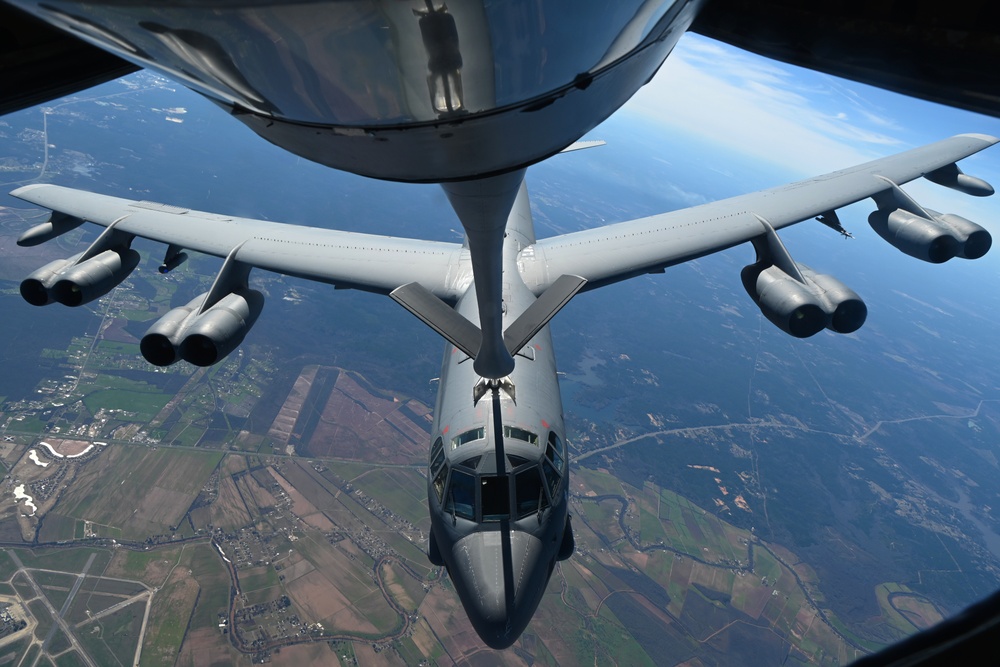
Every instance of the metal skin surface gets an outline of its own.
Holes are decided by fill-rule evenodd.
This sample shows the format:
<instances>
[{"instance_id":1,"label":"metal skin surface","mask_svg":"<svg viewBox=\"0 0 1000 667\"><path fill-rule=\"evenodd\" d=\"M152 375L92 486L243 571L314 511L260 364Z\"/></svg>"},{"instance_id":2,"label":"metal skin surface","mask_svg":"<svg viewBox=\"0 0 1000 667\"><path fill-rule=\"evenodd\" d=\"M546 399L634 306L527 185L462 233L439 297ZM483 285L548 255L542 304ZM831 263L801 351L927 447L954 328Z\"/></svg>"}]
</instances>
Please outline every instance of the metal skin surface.
<instances>
[{"instance_id":1,"label":"metal skin surface","mask_svg":"<svg viewBox=\"0 0 1000 667\"><path fill-rule=\"evenodd\" d=\"M317 0L301 3L234 0L144 3L11 0L12 4L50 24L138 66L157 71L208 97L265 139L293 153L328 166L376 178L414 182L440 182L483 177L525 167L560 151L609 116L651 78L698 13L704 0L623 0L605 3L582 3L571 0L510 0L506 2L419 0Z\"/></svg>"}]
</instances>

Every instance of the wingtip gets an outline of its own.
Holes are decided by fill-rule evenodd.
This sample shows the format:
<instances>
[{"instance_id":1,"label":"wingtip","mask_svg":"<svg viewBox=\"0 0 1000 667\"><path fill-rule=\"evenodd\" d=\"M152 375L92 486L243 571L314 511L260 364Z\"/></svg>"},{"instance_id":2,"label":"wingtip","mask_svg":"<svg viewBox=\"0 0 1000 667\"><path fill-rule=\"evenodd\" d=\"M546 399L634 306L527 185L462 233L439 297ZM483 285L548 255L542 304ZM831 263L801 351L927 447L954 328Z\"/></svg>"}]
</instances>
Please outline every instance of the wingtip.
<instances>
[{"instance_id":1,"label":"wingtip","mask_svg":"<svg viewBox=\"0 0 1000 667\"><path fill-rule=\"evenodd\" d=\"M971 138L981 140L986 142L992 145L1000 142L998 138L993 136L981 133L964 133L956 136L967 138Z\"/></svg>"},{"instance_id":2,"label":"wingtip","mask_svg":"<svg viewBox=\"0 0 1000 667\"><path fill-rule=\"evenodd\" d=\"M48 184L42 184L36 183L19 187L8 193L12 196L20 198L24 198L21 196L29 192L42 187L46 187Z\"/></svg>"}]
</instances>

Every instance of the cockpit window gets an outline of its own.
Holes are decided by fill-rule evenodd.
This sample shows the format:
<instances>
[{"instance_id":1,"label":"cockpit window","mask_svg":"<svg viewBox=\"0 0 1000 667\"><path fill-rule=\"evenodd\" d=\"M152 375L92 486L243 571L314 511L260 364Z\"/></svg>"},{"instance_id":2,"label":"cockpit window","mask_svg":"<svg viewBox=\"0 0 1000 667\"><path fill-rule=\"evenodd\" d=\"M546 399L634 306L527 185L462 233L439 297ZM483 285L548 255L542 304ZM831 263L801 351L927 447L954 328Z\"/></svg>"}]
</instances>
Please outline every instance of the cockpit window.
<instances>
[{"instance_id":1,"label":"cockpit window","mask_svg":"<svg viewBox=\"0 0 1000 667\"><path fill-rule=\"evenodd\" d=\"M452 441L453 449L473 441L483 439L485 436L485 427L480 427L478 428L469 430L453 438Z\"/></svg>"},{"instance_id":2,"label":"cockpit window","mask_svg":"<svg viewBox=\"0 0 1000 667\"><path fill-rule=\"evenodd\" d=\"M456 516L475 521L475 476L470 474L454 469L451 475L449 486L447 503L444 509L449 513L453 512Z\"/></svg>"},{"instance_id":3,"label":"cockpit window","mask_svg":"<svg viewBox=\"0 0 1000 667\"><path fill-rule=\"evenodd\" d=\"M548 442L552 445L558 449L561 449L561 442L559 437L555 431L550 431L548 437Z\"/></svg>"},{"instance_id":4,"label":"cockpit window","mask_svg":"<svg viewBox=\"0 0 1000 667\"><path fill-rule=\"evenodd\" d=\"M471 470L476 470L482 457L480 456L474 456L459 463L458 465L462 466Z\"/></svg>"},{"instance_id":5,"label":"cockpit window","mask_svg":"<svg viewBox=\"0 0 1000 667\"><path fill-rule=\"evenodd\" d=\"M509 461L512 469L517 468L530 462L529 459L522 457L514 455L506 455Z\"/></svg>"},{"instance_id":6,"label":"cockpit window","mask_svg":"<svg viewBox=\"0 0 1000 667\"><path fill-rule=\"evenodd\" d=\"M504 437L516 439L538 446L538 437L536 434L521 428L510 426L504 426Z\"/></svg>"},{"instance_id":7,"label":"cockpit window","mask_svg":"<svg viewBox=\"0 0 1000 667\"><path fill-rule=\"evenodd\" d=\"M548 445L546 453L547 457L553 464L556 470L561 472L563 467L562 448L562 444L557 434L553 431L549 433Z\"/></svg>"},{"instance_id":8,"label":"cockpit window","mask_svg":"<svg viewBox=\"0 0 1000 667\"><path fill-rule=\"evenodd\" d=\"M548 506L548 498L543 489L540 475L537 466L533 466L515 474L515 490L517 518L521 519L543 509Z\"/></svg>"},{"instance_id":9,"label":"cockpit window","mask_svg":"<svg viewBox=\"0 0 1000 667\"><path fill-rule=\"evenodd\" d=\"M444 460L443 443L442 438L438 437L431 449L431 462L430 466L432 473L436 472L442 464Z\"/></svg>"},{"instance_id":10,"label":"cockpit window","mask_svg":"<svg viewBox=\"0 0 1000 667\"><path fill-rule=\"evenodd\" d=\"M438 501L440 504L444 489L447 472L447 467L442 466L436 475L433 480L433 487Z\"/></svg>"},{"instance_id":11,"label":"cockpit window","mask_svg":"<svg viewBox=\"0 0 1000 667\"><path fill-rule=\"evenodd\" d=\"M496 476L481 476L481 495L483 510L483 521L497 521L508 518L510 514L509 497L509 485L507 476L500 477Z\"/></svg>"},{"instance_id":12,"label":"cockpit window","mask_svg":"<svg viewBox=\"0 0 1000 667\"><path fill-rule=\"evenodd\" d=\"M545 459L542 466L547 486L551 495L555 497L555 492L560 480L560 474L549 461Z\"/></svg>"}]
</instances>

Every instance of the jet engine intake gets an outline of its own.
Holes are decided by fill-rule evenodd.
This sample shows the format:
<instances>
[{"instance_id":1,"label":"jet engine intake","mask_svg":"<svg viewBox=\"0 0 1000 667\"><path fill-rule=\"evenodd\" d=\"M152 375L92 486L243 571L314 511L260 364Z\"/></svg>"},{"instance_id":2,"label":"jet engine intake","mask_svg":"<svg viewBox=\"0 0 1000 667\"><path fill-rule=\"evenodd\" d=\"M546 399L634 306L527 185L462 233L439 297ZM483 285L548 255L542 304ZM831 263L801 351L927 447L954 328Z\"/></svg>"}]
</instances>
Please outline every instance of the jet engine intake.
<instances>
[{"instance_id":1,"label":"jet engine intake","mask_svg":"<svg viewBox=\"0 0 1000 667\"><path fill-rule=\"evenodd\" d=\"M769 262L758 262L744 268L741 275L745 289L766 317L781 330L795 337L802 338L810 337L825 328L838 333L851 333L862 326L867 316L867 307L855 292L833 277L825 274L818 274L805 265L795 264L803 278L802 283Z\"/></svg>"},{"instance_id":2,"label":"jet engine intake","mask_svg":"<svg viewBox=\"0 0 1000 667\"><path fill-rule=\"evenodd\" d=\"M131 274L140 261L139 253L129 248L116 248L104 251L84 261L79 262L82 253L67 259L53 261L30 274L20 285L20 294L31 305L41 306L57 301L68 306L78 306L94 300L109 292Z\"/></svg>"},{"instance_id":3,"label":"jet engine intake","mask_svg":"<svg viewBox=\"0 0 1000 667\"><path fill-rule=\"evenodd\" d=\"M140 261L140 253L130 248L106 250L85 261L67 268L59 274L51 289L53 299L67 306L78 306L94 300L106 294L128 277Z\"/></svg>"},{"instance_id":4,"label":"jet engine intake","mask_svg":"<svg viewBox=\"0 0 1000 667\"><path fill-rule=\"evenodd\" d=\"M992 243L992 238L989 232L979 225L958 215L950 214L941 214L934 212L936 219L951 229L956 235L961 245L956 256L966 259L977 259L982 257L990 250Z\"/></svg>"},{"instance_id":5,"label":"jet engine intake","mask_svg":"<svg viewBox=\"0 0 1000 667\"><path fill-rule=\"evenodd\" d=\"M235 349L243 340L262 310L264 298L259 291L246 288L240 288L228 294L203 312L202 307L208 294L201 295L184 306L171 310L151 327L140 342L140 350L147 361L158 366L167 366L181 359L198 366L209 366L219 361Z\"/></svg>"},{"instance_id":6,"label":"jet engine intake","mask_svg":"<svg viewBox=\"0 0 1000 667\"><path fill-rule=\"evenodd\" d=\"M185 324L199 309L207 296L205 292L185 305L171 310L153 324L140 341L140 351L143 357L151 364L163 367L171 365L180 360L178 345L179 335L182 331Z\"/></svg>"},{"instance_id":7,"label":"jet engine intake","mask_svg":"<svg viewBox=\"0 0 1000 667\"><path fill-rule=\"evenodd\" d=\"M20 283L20 294L30 305L43 306L52 303L54 299L50 289L61 272L73 265L82 254L82 253L66 259L55 260L43 266L32 273Z\"/></svg>"},{"instance_id":8,"label":"jet engine intake","mask_svg":"<svg viewBox=\"0 0 1000 667\"><path fill-rule=\"evenodd\" d=\"M932 263L942 263L956 256L968 259L974 259L984 256L993 243L989 232L977 224L955 215L927 211L931 219L900 209L889 211L880 208L869 215L869 224L882 238L907 255Z\"/></svg>"}]
</instances>

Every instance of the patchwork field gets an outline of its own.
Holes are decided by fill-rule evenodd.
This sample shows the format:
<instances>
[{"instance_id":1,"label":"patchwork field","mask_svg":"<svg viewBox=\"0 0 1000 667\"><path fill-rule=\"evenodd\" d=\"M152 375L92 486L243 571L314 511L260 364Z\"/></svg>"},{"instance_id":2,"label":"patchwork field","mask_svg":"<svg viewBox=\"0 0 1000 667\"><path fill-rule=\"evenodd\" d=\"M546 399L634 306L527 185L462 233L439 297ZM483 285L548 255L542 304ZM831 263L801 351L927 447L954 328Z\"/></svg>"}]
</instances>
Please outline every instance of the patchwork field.
<instances>
[{"instance_id":1,"label":"patchwork field","mask_svg":"<svg viewBox=\"0 0 1000 667\"><path fill-rule=\"evenodd\" d=\"M60 504L60 511L65 515L120 529L124 539L142 540L149 536L173 532L222 458L220 452L130 447L112 447L108 452L85 468Z\"/></svg>"}]
</instances>

